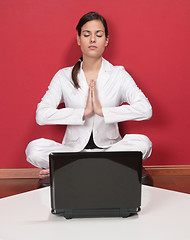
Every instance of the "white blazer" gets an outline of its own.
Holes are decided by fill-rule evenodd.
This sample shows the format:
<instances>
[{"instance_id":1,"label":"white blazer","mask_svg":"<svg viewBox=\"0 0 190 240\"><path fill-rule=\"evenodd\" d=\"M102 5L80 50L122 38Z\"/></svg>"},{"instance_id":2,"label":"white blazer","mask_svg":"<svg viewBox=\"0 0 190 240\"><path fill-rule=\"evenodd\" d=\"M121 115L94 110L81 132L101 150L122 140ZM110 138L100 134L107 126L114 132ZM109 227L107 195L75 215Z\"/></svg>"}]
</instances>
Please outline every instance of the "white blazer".
<instances>
[{"instance_id":1,"label":"white blazer","mask_svg":"<svg viewBox=\"0 0 190 240\"><path fill-rule=\"evenodd\" d=\"M114 66L104 59L103 58L102 64L96 83L97 94L102 107L103 117L94 114L84 120L83 121L83 116L88 94L88 87L82 67L82 62L78 77L80 88L76 89L73 84L71 77L71 72L73 67L64 68L58 71L53 78L46 93L38 105L36 113L36 120L39 125L50 125L52 124L67 125L66 131L62 143L73 148L73 151L81 151L86 145L92 132L93 132L94 141L97 146L104 148L109 147L122 139L118 127L118 122L130 120L142 120L149 119L152 115L152 109L148 100L137 86L132 78L125 70L122 66ZM64 101L65 108L57 109L58 105ZM129 104L120 106L124 102Z\"/></svg>"}]
</instances>

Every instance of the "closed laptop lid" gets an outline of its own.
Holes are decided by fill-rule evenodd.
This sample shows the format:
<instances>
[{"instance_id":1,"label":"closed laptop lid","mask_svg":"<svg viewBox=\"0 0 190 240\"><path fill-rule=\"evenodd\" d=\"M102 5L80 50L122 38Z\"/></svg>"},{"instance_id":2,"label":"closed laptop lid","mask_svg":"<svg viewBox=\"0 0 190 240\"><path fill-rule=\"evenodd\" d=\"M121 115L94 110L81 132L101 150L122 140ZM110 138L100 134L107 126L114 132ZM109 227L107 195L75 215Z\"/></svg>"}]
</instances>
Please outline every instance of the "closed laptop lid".
<instances>
[{"instance_id":1,"label":"closed laptop lid","mask_svg":"<svg viewBox=\"0 0 190 240\"><path fill-rule=\"evenodd\" d=\"M64 213L67 209L74 210L123 209L128 209L134 212L139 210L141 203L141 187L142 165L142 152L74 152L70 153L50 153L50 171L51 205L53 213Z\"/></svg>"}]
</instances>

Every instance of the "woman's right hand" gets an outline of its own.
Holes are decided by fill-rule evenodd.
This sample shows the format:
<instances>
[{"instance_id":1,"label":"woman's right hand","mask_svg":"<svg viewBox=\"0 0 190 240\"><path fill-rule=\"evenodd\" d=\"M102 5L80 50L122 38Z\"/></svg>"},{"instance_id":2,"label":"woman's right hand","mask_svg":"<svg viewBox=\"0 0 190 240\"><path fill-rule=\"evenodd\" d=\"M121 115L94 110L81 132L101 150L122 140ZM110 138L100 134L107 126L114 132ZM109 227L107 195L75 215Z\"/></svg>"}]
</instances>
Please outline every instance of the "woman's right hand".
<instances>
[{"instance_id":1,"label":"woman's right hand","mask_svg":"<svg viewBox=\"0 0 190 240\"><path fill-rule=\"evenodd\" d=\"M92 93L91 86L89 86L88 94L87 101L83 117L83 121L86 117L88 117L94 112L93 107L92 97Z\"/></svg>"},{"instance_id":2,"label":"woman's right hand","mask_svg":"<svg viewBox=\"0 0 190 240\"><path fill-rule=\"evenodd\" d=\"M88 117L93 113L97 114L98 115L103 117L102 108L102 107L98 99L96 92L95 84L94 80L91 80L88 92L88 96L86 105L83 117L83 121L86 117Z\"/></svg>"}]
</instances>

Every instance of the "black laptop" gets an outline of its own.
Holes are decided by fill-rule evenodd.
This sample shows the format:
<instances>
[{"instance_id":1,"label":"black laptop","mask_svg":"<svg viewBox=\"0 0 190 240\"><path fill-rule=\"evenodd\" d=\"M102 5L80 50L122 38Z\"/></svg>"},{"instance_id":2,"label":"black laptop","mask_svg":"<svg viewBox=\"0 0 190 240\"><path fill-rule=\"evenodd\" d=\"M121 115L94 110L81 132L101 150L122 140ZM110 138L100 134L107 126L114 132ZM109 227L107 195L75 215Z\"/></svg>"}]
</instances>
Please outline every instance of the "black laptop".
<instances>
[{"instance_id":1,"label":"black laptop","mask_svg":"<svg viewBox=\"0 0 190 240\"><path fill-rule=\"evenodd\" d=\"M50 179L51 201L51 205L52 213L62 215L67 219L89 217L127 217L140 211L141 201L141 188L142 166L142 153L135 151L133 152L88 152L56 153L52 153L49 155L50 165Z\"/></svg>"}]
</instances>

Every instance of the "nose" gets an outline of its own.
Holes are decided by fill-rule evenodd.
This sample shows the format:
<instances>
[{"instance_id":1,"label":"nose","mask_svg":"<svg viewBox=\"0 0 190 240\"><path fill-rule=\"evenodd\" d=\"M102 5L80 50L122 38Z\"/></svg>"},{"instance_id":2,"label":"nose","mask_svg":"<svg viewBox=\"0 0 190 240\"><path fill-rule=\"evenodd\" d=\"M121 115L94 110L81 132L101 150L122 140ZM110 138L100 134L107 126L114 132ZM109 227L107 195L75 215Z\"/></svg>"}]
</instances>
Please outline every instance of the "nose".
<instances>
[{"instance_id":1,"label":"nose","mask_svg":"<svg viewBox=\"0 0 190 240\"><path fill-rule=\"evenodd\" d=\"M95 43L96 41L96 39L94 35L92 35L90 41L91 43Z\"/></svg>"}]
</instances>

